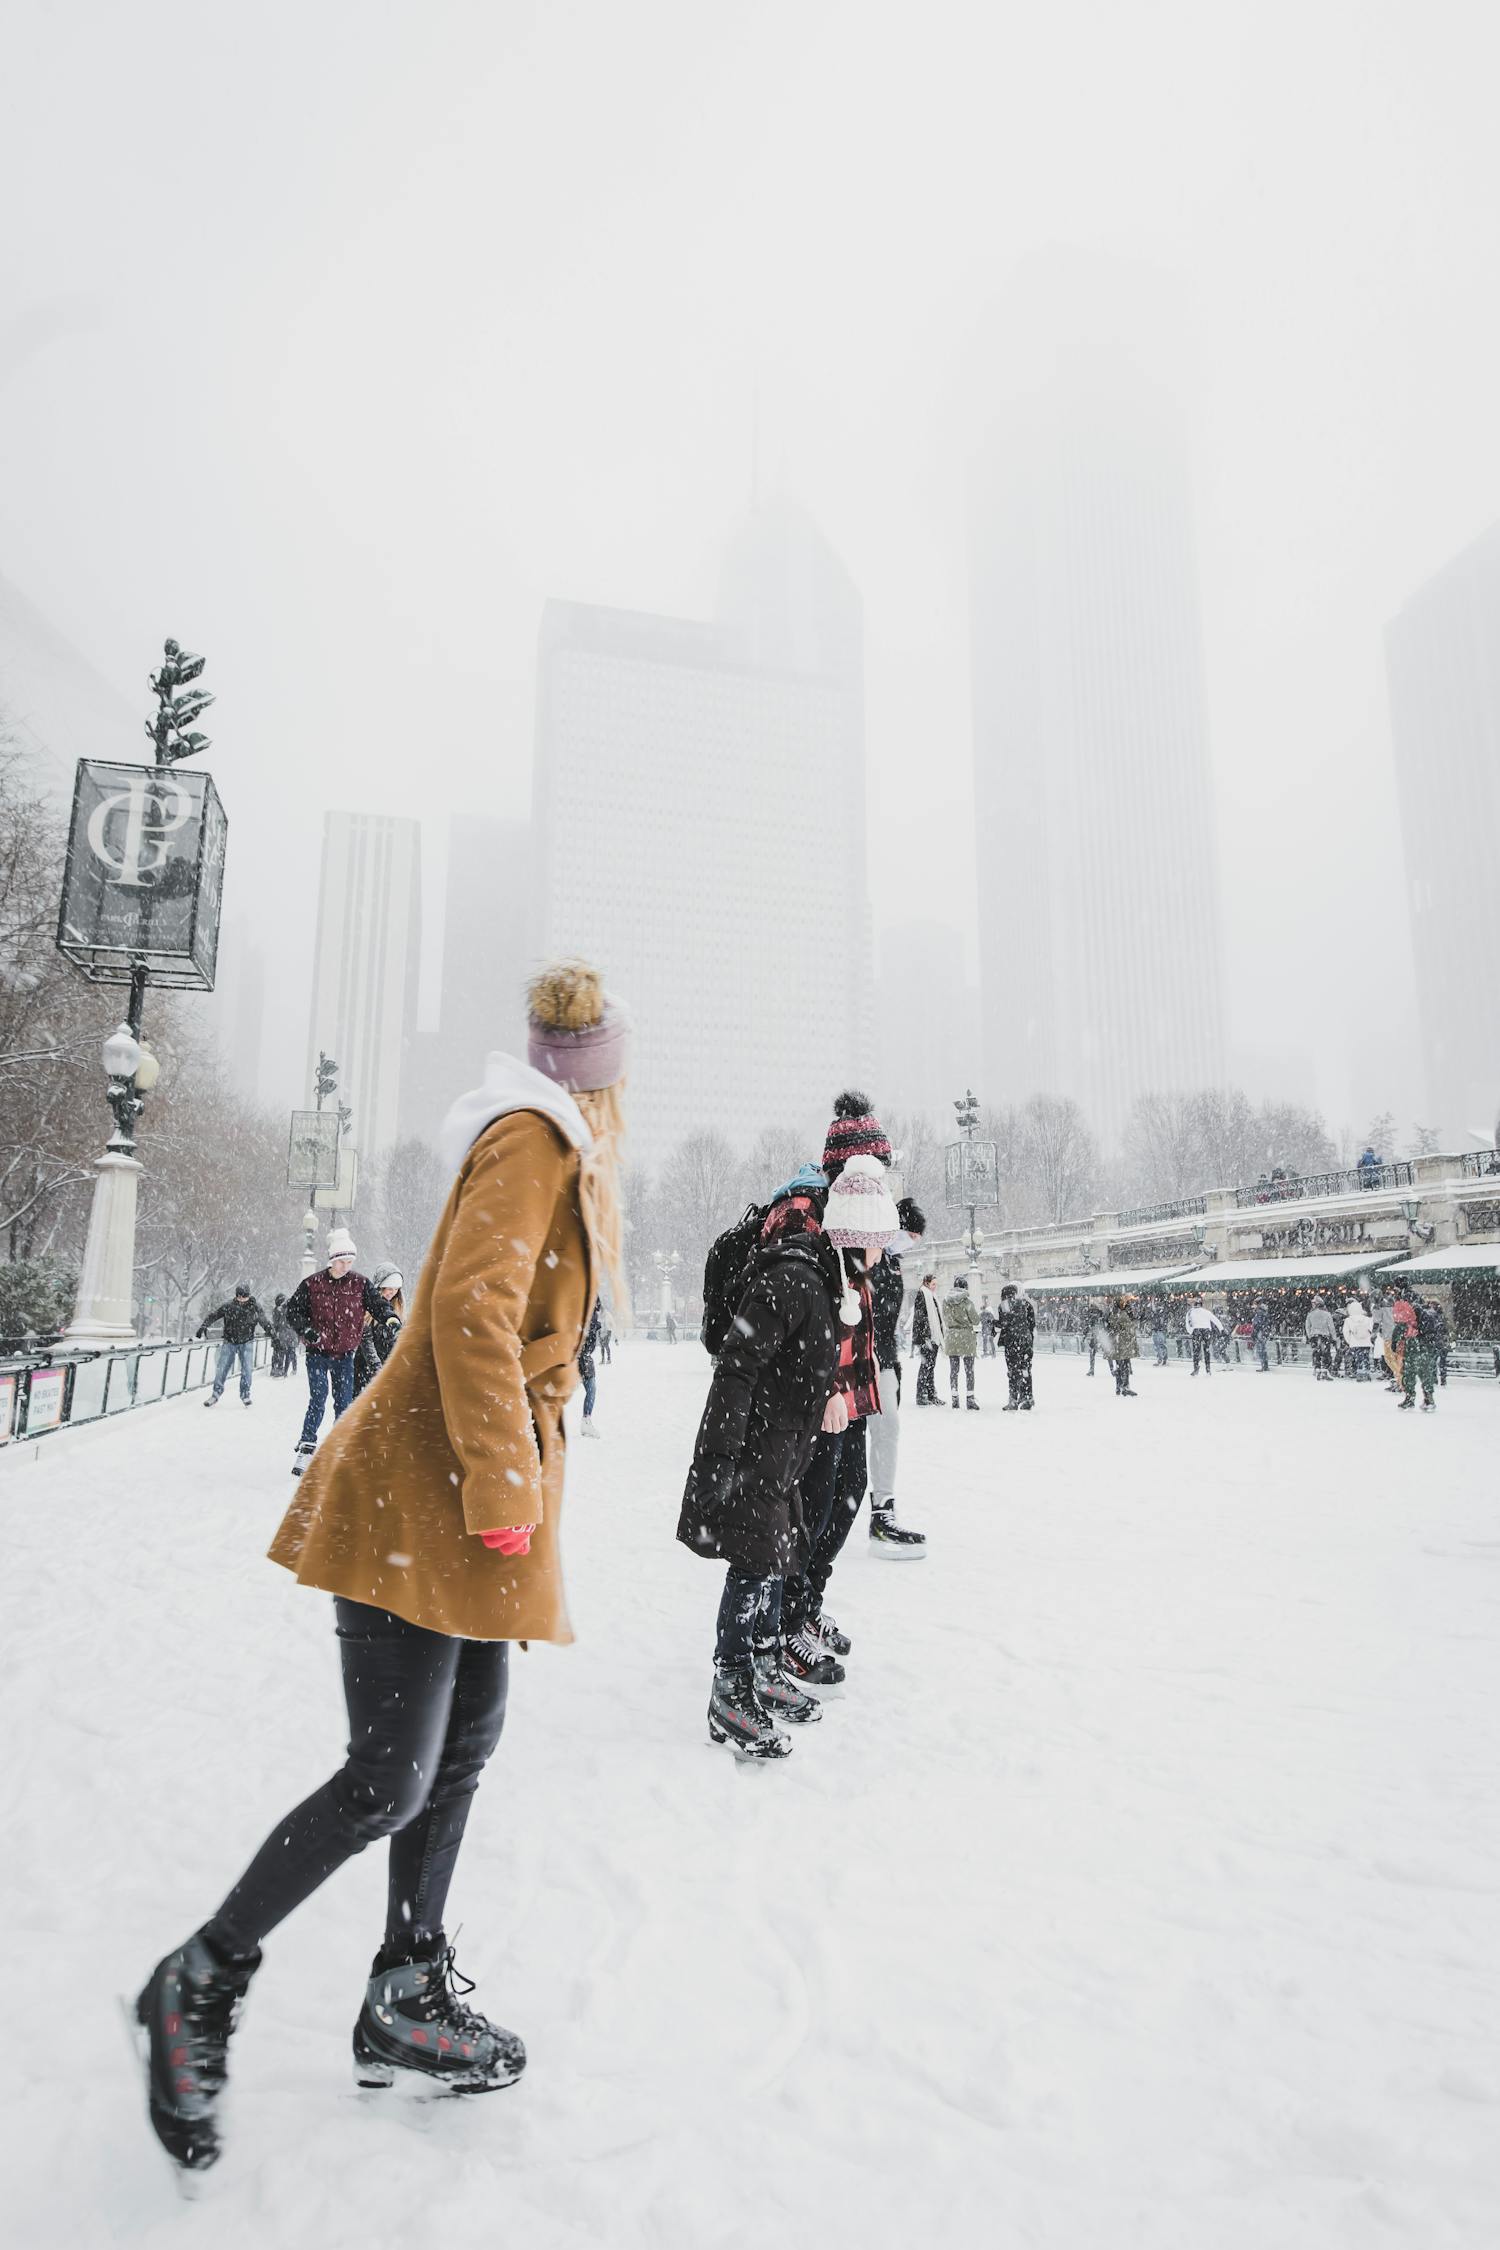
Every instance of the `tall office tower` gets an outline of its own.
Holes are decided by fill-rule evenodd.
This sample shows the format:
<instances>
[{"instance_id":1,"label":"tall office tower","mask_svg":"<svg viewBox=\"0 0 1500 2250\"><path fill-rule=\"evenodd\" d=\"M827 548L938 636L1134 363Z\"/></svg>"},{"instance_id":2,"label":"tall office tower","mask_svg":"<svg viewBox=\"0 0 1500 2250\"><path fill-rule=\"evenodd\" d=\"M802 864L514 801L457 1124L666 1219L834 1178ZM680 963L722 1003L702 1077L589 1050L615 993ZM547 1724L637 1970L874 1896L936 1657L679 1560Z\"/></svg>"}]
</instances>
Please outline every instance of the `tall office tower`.
<instances>
[{"instance_id":1,"label":"tall office tower","mask_svg":"<svg viewBox=\"0 0 1500 2250\"><path fill-rule=\"evenodd\" d=\"M486 1055L497 1048L524 1058L531 829L528 821L463 815L451 820L447 868L439 1025L436 1031L418 1034L409 1052L401 1089L401 1130L435 1145L444 1115L458 1095L480 1084Z\"/></svg>"},{"instance_id":2,"label":"tall office tower","mask_svg":"<svg viewBox=\"0 0 1500 2250\"><path fill-rule=\"evenodd\" d=\"M887 927L880 933L876 1009L877 1078L881 1107L939 1117L951 1131L951 1102L980 1080L977 993L964 968L965 943L959 930L930 918L917 918Z\"/></svg>"},{"instance_id":3,"label":"tall office tower","mask_svg":"<svg viewBox=\"0 0 1500 2250\"><path fill-rule=\"evenodd\" d=\"M1045 259L1023 276L1003 307L1002 364L972 491L970 533L975 795L986 1097L1009 1102L1042 1092L1075 1097L1106 1142L1114 1145L1138 1095L1215 1084L1223 1073L1221 965L1214 825L1193 513L1185 448L1170 401L1148 374L1135 335L1134 276L1085 258Z\"/></svg>"},{"instance_id":4,"label":"tall office tower","mask_svg":"<svg viewBox=\"0 0 1500 2250\"><path fill-rule=\"evenodd\" d=\"M408 1041L415 1031L420 947L420 826L412 819L331 811L325 817L306 1080L310 1089L320 1049L339 1065L338 1096L352 1111L351 1135L367 1163L398 1138L401 1079Z\"/></svg>"},{"instance_id":5,"label":"tall office tower","mask_svg":"<svg viewBox=\"0 0 1500 2250\"><path fill-rule=\"evenodd\" d=\"M629 1098L631 1159L655 1168L693 1128L715 1126L741 1148L767 1123L821 1132L833 1094L867 1068L870 999L860 605L844 567L804 515L778 505L757 510L726 556L718 618L704 623L552 601L541 628L535 770L533 954L584 953L631 1004L636 1026Z\"/></svg>"},{"instance_id":6,"label":"tall office tower","mask_svg":"<svg viewBox=\"0 0 1500 2250\"><path fill-rule=\"evenodd\" d=\"M220 1051L236 1087L250 1099L263 1098L261 1054L265 1022L265 961L247 916L241 913L226 917L221 936L217 967L218 1006L214 1012Z\"/></svg>"},{"instance_id":7,"label":"tall office tower","mask_svg":"<svg viewBox=\"0 0 1500 2250\"><path fill-rule=\"evenodd\" d=\"M139 709L110 686L15 586L0 577L0 741L16 746L27 760L32 780L43 789L63 797L72 788L75 760L85 757L143 763L149 756L142 734L146 697L143 677Z\"/></svg>"},{"instance_id":8,"label":"tall office tower","mask_svg":"<svg viewBox=\"0 0 1500 2250\"><path fill-rule=\"evenodd\" d=\"M1500 836L1500 528L1497 524L1410 597L1386 631L1392 729L1421 1024L1428 1076L1427 1101L1449 1142L1473 1128L1494 1133L1500 1098L1500 990L1484 966L1495 937L1496 838Z\"/></svg>"}]
</instances>

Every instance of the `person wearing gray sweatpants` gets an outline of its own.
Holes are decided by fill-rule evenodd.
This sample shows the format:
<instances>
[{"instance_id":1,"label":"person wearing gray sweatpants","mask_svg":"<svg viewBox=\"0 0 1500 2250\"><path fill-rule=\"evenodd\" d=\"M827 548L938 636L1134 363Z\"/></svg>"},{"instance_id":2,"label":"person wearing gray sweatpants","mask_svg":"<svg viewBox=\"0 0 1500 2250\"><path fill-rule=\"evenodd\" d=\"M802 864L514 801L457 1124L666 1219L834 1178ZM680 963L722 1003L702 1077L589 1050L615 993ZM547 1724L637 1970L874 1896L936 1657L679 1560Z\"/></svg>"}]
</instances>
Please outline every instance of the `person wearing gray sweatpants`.
<instances>
[{"instance_id":1,"label":"person wearing gray sweatpants","mask_svg":"<svg viewBox=\"0 0 1500 2250\"><path fill-rule=\"evenodd\" d=\"M895 1482L900 1430L901 1375L898 1330L904 1294L900 1250L914 1247L926 1230L925 1216L909 1197L897 1203L904 1233L876 1264L871 1275L874 1309L875 1345L881 1396L881 1412L865 1418L871 1510L869 1538L888 1556L914 1560L925 1556L926 1536L900 1526L895 1516Z\"/></svg>"}]
</instances>

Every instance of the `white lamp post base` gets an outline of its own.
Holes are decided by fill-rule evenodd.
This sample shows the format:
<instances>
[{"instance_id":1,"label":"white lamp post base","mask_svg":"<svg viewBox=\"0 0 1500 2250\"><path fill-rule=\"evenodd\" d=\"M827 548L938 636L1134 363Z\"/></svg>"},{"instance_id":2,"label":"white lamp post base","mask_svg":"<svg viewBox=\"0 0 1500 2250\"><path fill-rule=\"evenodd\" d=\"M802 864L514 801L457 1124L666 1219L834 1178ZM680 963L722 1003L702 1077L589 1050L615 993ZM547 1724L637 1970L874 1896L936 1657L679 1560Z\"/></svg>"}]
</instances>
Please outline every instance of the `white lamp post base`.
<instances>
[{"instance_id":1,"label":"white lamp post base","mask_svg":"<svg viewBox=\"0 0 1500 2250\"><path fill-rule=\"evenodd\" d=\"M63 1341L76 1345L114 1345L135 1341L132 1310L138 1184L142 1167L134 1157L108 1151L95 1161L96 1181L76 1309Z\"/></svg>"}]
</instances>

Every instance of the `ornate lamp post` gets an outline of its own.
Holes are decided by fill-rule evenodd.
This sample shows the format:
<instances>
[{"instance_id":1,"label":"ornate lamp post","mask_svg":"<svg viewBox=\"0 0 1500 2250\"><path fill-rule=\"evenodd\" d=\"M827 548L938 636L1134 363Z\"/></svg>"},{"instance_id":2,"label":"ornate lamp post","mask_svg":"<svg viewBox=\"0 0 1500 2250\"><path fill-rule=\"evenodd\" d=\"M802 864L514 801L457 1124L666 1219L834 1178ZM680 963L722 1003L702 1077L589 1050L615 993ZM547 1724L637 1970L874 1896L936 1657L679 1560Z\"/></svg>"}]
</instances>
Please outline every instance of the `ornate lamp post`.
<instances>
[{"instance_id":1,"label":"ornate lamp post","mask_svg":"<svg viewBox=\"0 0 1500 2250\"><path fill-rule=\"evenodd\" d=\"M83 1346L118 1344L135 1340L132 1313L136 1211L141 1167L135 1156L135 1124L160 1074L156 1057L138 1041L127 1021L104 1040L101 1054L114 1128L102 1156L96 1160L96 1182L77 1304L64 1340Z\"/></svg>"},{"instance_id":2,"label":"ornate lamp post","mask_svg":"<svg viewBox=\"0 0 1500 2250\"><path fill-rule=\"evenodd\" d=\"M201 674L205 661L168 639L163 662L150 682L159 708L145 728L156 762L148 767L85 759L77 765L57 938L58 948L91 982L129 986L126 1020L105 1042L104 1063L115 1130L96 1166L95 1192L79 1295L66 1340L87 1345L130 1341L137 1193L140 1167L134 1156L136 1122L159 1073L155 1059L140 1039L147 982L180 990L213 990L228 826L212 778L199 770L178 772L179 762L210 746L191 724L215 699L202 690L180 693Z\"/></svg>"},{"instance_id":3,"label":"ornate lamp post","mask_svg":"<svg viewBox=\"0 0 1500 2250\"><path fill-rule=\"evenodd\" d=\"M308 1206L302 1222L304 1241L302 1268L304 1279L317 1269L316 1244L318 1197L338 1188L341 1175L341 1135L352 1114L341 1104L326 1112L324 1105L336 1092L338 1064L321 1050L314 1078L315 1109L292 1112L287 1175L289 1187L308 1189Z\"/></svg>"},{"instance_id":4,"label":"ornate lamp post","mask_svg":"<svg viewBox=\"0 0 1500 2250\"><path fill-rule=\"evenodd\" d=\"M950 1207L963 1208L967 1213L967 1232L970 1272L977 1279L984 1238L976 1225L978 1209L996 1207L999 1201L997 1143L975 1139L980 1113L980 1103L971 1088L954 1103L960 1140L945 1148L945 1194Z\"/></svg>"},{"instance_id":5,"label":"ornate lamp post","mask_svg":"<svg viewBox=\"0 0 1500 2250\"><path fill-rule=\"evenodd\" d=\"M665 1252L658 1250L654 1254L660 1285L660 1305L659 1318L663 1324L673 1313L673 1281L682 1261L678 1251Z\"/></svg>"}]
</instances>

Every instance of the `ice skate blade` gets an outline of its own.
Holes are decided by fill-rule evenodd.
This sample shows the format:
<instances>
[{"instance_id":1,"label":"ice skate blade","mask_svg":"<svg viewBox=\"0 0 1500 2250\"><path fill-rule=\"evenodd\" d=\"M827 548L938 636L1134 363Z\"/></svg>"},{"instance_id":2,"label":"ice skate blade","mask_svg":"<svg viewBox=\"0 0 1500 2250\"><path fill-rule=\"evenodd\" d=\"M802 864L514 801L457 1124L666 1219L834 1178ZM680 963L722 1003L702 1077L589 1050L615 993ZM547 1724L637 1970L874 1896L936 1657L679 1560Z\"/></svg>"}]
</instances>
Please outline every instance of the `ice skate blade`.
<instances>
[{"instance_id":1,"label":"ice skate blade","mask_svg":"<svg viewBox=\"0 0 1500 2250\"><path fill-rule=\"evenodd\" d=\"M179 2163L166 2148L155 2128L151 2112L149 2089L150 2044L148 2031L139 2014L139 2001L120 1993L117 2000L130 2049L138 2067L147 2073L148 2089L148 2125L153 2143L171 2178L178 2195L185 2202L197 2202L202 2198L211 2166L188 2168Z\"/></svg>"},{"instance_id":2,"label":"ice skate blade","mask_svg":"<svg viewBox=\"0 0 1500 2250\"><path fill-rule=\"evenodd\" d=\"M868 1543L869 1551L885 1560L898 1562L924 1560L928 1555L928 1545L909 1546L878 1539L869 1539Z\"/></svg>"},{"instance_id":3,"label":"ice skate blade","mask_svg":"<svg viewBox=\"0 0 1500 2250\"><path fill-rule=\"evenodd\" d=\"M792 1744L780 1735L773 1737L772 1746L760 1747L740 1744L730 1739L726 1732L710 1722L709 1733L711 1746L725 1746L730 1749L737 1767L752 1768L780 1762L791 1754Z\"/></svg>"},{"instance_id":4,"label":"ice skate blade","mask_svg":"<svg viewBox=\"0 0 1500 2250\"><path fill-rule=\"evenodd\" d=\"M465 2079L440 2077L416 2067L388 2063L382 2058L362 2059L356 2056L353 2062L353 2081L356 2094L361 2101L372 2100L381 2093L392 2092L402 2103L427 2103L502 2090L516 2084L525 2072Z\"/></svg>"}]
</instances>

